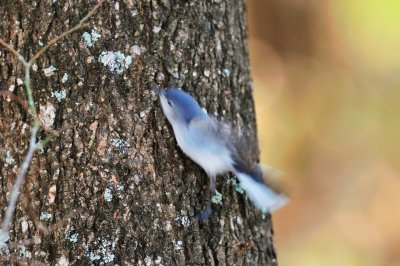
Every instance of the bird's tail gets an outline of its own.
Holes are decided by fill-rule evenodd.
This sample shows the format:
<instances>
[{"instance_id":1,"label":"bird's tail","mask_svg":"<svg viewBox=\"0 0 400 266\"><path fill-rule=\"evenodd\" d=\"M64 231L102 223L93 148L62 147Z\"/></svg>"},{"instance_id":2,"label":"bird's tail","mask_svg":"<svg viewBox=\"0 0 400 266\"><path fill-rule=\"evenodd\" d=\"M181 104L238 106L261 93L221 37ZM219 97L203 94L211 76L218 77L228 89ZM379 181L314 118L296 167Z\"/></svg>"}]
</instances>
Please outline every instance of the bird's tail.
<instances>
[{"instance_id":1,"label":"bird's tail","mask_svg":"<svg viewBox=\"0 0 400 266\"><path fill-rule=\"evenodd\" d=\"M243 136L241 132L236 132L234 127L230 127L230 130L228 134L230 137L231 148L233 152L233 160L232 169L239 180L246 193L255 206L264 212L272 212L282 207L289 202L289 198L282 191L282 186L278 185L275 178L271 178L271 169L265 169L259 164L255 163L254 157L258 150L257 142L254 135L250 136Z\"/></svg>"},{"instance_id":2,"label":"bird's tail","mask_svg":"<svg viewBox=\"0 0 400 266\"><path fill-rule=\"evenodd\" d=\"M261 165L256 165L251 171L247 171L241 167L235 166L235 174L239 180L242 186L245 190L247 195L257 208L264 212L272 212L279 209L288 203L289 199L284 193L275 188L268 186L265 182L263 178L264 173L260 166Z\"/></svg>"}]
</instances>

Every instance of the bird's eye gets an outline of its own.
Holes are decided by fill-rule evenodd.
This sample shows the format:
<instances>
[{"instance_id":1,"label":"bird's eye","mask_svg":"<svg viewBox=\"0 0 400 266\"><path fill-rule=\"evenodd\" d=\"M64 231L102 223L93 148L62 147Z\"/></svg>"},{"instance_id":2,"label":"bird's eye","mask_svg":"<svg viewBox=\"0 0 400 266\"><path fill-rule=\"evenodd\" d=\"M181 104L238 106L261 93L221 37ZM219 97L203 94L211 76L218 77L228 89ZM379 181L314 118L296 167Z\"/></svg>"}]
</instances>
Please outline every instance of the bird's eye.
<instances>
[{"instance_id":1,"label":"bird's eye","mask_svg":"<svg viewBox=\"0 0 400 266\"><path fill-rule=\"evenodd\" d=\"M169 106L172 107L173 107L173 105L171 101L169 100L167 101Z\"/></svg>"}]
</instances>

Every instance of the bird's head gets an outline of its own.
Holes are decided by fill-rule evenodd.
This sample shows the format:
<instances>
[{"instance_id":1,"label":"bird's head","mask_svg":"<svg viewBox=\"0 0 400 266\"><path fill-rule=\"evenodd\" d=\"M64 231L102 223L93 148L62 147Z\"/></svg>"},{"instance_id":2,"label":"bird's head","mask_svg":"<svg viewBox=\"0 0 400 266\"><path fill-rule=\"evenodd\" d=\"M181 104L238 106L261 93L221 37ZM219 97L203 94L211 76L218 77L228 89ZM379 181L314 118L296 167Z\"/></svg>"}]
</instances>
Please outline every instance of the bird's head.
<instances>
[{"instance_id":1,"label":"bird's head","mask_svg":"<svg viewBox=\"0 0 400 266\"><path fill-rule=\"evenodd\" d=\"M194 118L200 117L206 115L201 108L195 99L189 94L181 90L177 89L170 89L162 90L158 89L157 93L159 94L160 99L162 108L165 115L169 121L173 126L179 123L183 123L187 124Z\"/></svg>"}]
</instances>

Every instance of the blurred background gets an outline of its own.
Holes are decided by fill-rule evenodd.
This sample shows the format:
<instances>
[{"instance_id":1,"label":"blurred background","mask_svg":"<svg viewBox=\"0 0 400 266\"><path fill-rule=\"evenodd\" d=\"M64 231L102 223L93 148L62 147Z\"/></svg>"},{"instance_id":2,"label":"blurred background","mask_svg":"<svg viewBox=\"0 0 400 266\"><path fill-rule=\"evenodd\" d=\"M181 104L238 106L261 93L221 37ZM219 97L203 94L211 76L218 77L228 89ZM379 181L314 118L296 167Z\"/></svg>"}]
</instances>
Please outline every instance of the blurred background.
<instances>
[{"instance_id":1,"label":"blurred background","mask_svg":"<svg viewBox=\"0 0 400 266\"><path fill-rule=\"evenodd\" d=\"M262 161L284 171L284 181L290 185L292 203L273 215L276 242L279 261L282 266L345 265L400 265L400 0L377 0L361 1L251 0L247 2L250 33L249 43L254 85L259 137L262 153Z\"/></svg>"}]
</instances>

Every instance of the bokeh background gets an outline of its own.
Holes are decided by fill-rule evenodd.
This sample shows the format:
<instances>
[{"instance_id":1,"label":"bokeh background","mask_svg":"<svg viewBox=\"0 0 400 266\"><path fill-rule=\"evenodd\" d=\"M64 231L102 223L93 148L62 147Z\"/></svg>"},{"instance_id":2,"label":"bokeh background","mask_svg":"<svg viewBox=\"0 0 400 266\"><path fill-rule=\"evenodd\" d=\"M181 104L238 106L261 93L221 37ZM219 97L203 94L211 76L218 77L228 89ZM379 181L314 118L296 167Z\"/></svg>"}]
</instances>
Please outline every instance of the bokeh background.
<instances>
[{"instance_id":1,"label":"bokeh background","mask_svg":"<svg viewBox=\"0 0 400 266\"><path fill-rule=\"evenodd\" d=\"M283 0L248 0L249 44L255 91L255 98L262 162L269 164L285 172L284 179L290 188L292 200L291 204L273 215L276 242L280 266L355 265L400 265L400 1L396 0L351 0L341 1Z\"/></svg>"}]
</instances>

